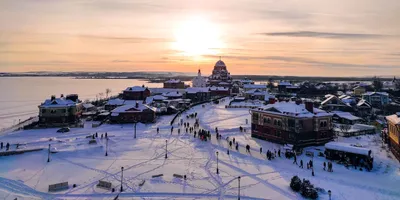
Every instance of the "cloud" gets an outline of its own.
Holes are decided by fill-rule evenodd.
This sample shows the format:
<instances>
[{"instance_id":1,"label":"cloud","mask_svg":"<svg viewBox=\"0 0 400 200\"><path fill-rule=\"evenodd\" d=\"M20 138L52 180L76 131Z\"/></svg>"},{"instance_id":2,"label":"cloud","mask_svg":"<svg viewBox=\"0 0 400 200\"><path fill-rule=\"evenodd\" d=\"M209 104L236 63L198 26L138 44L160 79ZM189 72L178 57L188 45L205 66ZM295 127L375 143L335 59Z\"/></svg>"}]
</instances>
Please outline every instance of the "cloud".
<instances>
[{"instance_id":1,"label":"cloud","mask_svg":"<svg viewBox=\"0 0 400 200\"><path fill-rule=\"evenodd\" d=\"M294 32L274 32L260 33L258 34L269 36L276 36L297 37L303 37L318 38L322 38L343 39L353 39L372 38L378 38L387 37L387 35L375 34L371 34L351 33L343 33L327 32L323 32L303 31L296 31Z\"/></svg>"},{"instance_id":2,"label":"cloud","mask_svg":"<svg viewBox=\"0 0 400 200\"><path fill-rule=\"evenodd\" d=\"M127 63L132 61L129 60L114 60L111 62L118 63Z\"/></svg>"},{"instance_id":3,"label":"cloud","mask_svg":"<svg viewBox=\"0 0 400 200\"><path fill-rule=\"evenodd\" d=\"M142 43L158 42L160 43L165 42L169 42L173 41L165 38L157 38L139 37L128 37L114 36L110 36L92 35L79 35L80 38L91 39L114 41L115 43L115 41L127 43Z\"/></svg>"},{"instance_id":4,"label":"cloud","mask_svg":"<svg viewBox=\"0 0 400 200\"><path fill-rule=\"evenodd\" d=\"M340 63L332 62L319 61L305 58L298 57L274 56L256 56L258 57L250 56L224 56L224 58L236 60L247 60L245 61L254 60L263 60L289 62L305 64L322 67L327 68L333 68L354 69L366 69L370 70L383 69L399 69L400 65L388 65L370 64L366 65L358 64ZM219 56L211 55L206 55L205 58L219 59Z\"/></svg>"}]
</instances>

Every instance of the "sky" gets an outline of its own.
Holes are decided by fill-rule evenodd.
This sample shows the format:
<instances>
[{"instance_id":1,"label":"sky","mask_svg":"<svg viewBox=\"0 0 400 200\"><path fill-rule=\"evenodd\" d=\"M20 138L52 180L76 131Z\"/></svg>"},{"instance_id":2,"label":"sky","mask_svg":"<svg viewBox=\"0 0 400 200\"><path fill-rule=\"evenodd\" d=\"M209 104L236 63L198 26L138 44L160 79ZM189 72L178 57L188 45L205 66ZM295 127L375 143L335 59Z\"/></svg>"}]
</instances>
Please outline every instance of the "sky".
<instances>
[{"instance_id":1,"label":"sky","mask_svg":"<svg viewBox=\"0 0 400 200\"><path fill-rule=\"evenodd\" d=\"M0 72L55 71L154 71L195 73L200 68L204 74L210 74L215 63L221 56L231 74L239 74L305 76L383 76L400 75L400 0L394 0L160 0L0 0Z\"/></svg>"}]
</instances>

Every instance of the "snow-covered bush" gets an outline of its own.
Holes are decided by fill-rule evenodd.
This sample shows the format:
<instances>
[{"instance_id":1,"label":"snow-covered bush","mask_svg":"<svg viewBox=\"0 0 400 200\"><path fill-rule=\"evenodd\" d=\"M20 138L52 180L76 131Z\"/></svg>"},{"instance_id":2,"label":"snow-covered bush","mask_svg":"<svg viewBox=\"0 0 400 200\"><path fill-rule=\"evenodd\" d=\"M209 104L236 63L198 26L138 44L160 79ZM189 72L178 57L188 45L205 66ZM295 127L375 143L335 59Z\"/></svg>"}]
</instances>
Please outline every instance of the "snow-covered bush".
<instances>
[{"instance_id":1,"label":"snow-covered bush","mask_svg":"<svg viewBox=\"0 0 400 200\"><path fill-rule=\"evenodd\" d=\"M290 185L291 189L297 192L300 191L301 185L302 184L301 179L297 176L293 176L295 177L292 177Z\"/></svg>"},{"instance_id":2,"label":"snow-covered bush","mask_svg":"<svg viewBox=\"0 0 400 200\"><path fill-rule=\"evenodd\" d=\"M303 180L302 184L301 182L300 192L302 196L312 199L317 199L318 197L318 193L316 189L314 187L310 182L309 180Z\"/></svg>"}]
</instances>

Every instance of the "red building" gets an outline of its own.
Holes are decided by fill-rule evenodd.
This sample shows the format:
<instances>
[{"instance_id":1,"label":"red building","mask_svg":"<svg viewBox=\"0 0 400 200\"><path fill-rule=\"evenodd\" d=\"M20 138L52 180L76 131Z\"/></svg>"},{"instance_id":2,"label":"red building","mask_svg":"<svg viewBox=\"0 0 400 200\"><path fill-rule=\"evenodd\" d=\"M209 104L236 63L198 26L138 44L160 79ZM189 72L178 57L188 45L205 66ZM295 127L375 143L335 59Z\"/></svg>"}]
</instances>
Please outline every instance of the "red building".
<instances>
[{"instance_id":1,"label":"red building","mask_svg":"<svg viewBox=\"0 0 400 200\"><path fill-rule=\"evenodd\" d=\"M126 100L144 100L148 97L149 97L151 93L149 89L147 87L141 86L143 87L137 86L133 86L135 87L129 87L123 91L123 99Z\"/></svg>"},{"instance_id":2,"label":"red building","mask_svg":"<svg viewBox=\"0 0 400 200\"><path fill-rule=\"evenodd\" d=\"M139 102L134 103L136 104L131 104L125 105L118 107L111 111L111 119L110 117L111 122L116 123L135 123L133 122L149 123L154 122L156 118L156 115L155 108L152 107L141 103Z\"/></svg>"},{"instance_id":3,"label":"red building","mask_svg":"<svg viewBox=\"0 0 400 200\"><path fill-rule=\"evenodd\" d=\"M209 89L211 97L222 96L229 96L231 93L231 91L229 87L218 87L212 86L214 87L210 87Z\"/></svg>"},{"instance_id":4,"label":"red building","mask_svg":"<svg viewBox=\"0 0 400 200\"><path fill-rule=\"evenodd\" d=\"M165 82L164 82L163 86L164 85L163 87L165 88L180 89L185 89L185 85L184 82L178 79L171 79L169 80Z\"/></svg>"},{"instance_id":5,"label":"red building","mask_svg":"<svg viewBox=\"0 0 400 200\"><path fill-rule=\"evenodd\" d=\"M280 143L291 144L295 145L297 147L301 147L313 145L321 145L333 139L332 124L332 115L322 110L313 107L312 102L306 102L304 105L299 102L282 102L278 103L275 103L262 107L251 110L252 124L252 137Z\"/></svg>"}]
</instances>

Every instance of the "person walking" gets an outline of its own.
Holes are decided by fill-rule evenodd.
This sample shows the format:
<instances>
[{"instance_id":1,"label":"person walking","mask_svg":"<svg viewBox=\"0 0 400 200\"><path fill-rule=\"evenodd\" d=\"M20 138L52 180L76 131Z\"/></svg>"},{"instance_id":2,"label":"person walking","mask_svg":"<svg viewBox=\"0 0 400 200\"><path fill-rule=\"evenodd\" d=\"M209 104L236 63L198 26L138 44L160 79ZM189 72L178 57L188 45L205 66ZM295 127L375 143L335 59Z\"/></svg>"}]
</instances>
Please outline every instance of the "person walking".
<instances>
[{"instance_id":1,"label":"person walking","mask_svg":"<svg viewBox=\"0 0 400 200\"><path fill-rule=\"evenodd\" d=\"M279 148L278 153L279 158L281 156L281 152Z\"/></svg>"},{"instance_id":2,"label":"person walking","mask_svg":"<svg viewBox=\"0 0 400 200\"><path fill-rule=\"evenodd\" d=\"M229 145L231 149L232 147L232 141L229 141Z\"/></svg>"},{"instance_id":3,"label":"person walking","mask_svg":"<svg viewBox=\"0 0 400 200\"><path fill-rule=\"evenodd\" d=\"M235 145L235 138L233 138L233 142Z\"/></svg>"},{"instance_id":4,"label":"person walking","mask_svg":"<svg viewBox=\"0 0 400 200\"><path fill-rule=\"evenodd\" d=\"M323 169L325 172L326 168L326 162L324 162L323 165Z\"/></svg>"},{"instance_id":5,"label":"person walking","mask_svg":"<svg viewBox=\"0 0 400 200\"><path fill-rule=\"evenodd\" d=\"M239 145L240 144L236 143L236 149L238 152Z\"/></svg>"},{"instance_id":6,"label":"person walking","mask_svg":"<svg viewBox=\"0 0 400 200\"><path fill-rule=\"evenodd\" d=\"M10 146L10 144L8 142L6 145L6 151L8 151Z\"/></svg>"},{"instance_id":7,"label":"person walking","mask_svg":"<svg viewBox=\"0 0 400 200\"><path fill-rule=\"evenodd\" d=\"M3 149L3 142L1 142L0 145L0 149Z\"/></svg>"},{"instance_id":8,"label":"person walking","mask_svg":"<svg viewBox=\"0 0 400 200\"><path fill-rule=\"evenodd\" d=\"M159 127L157 127L157 135L159 132Z\"/></svg>"},{"instance_id":9,"label":"person walking","mask_svg":"<svg viewBox=\"0 0 400 200\"><path fill-rule=\"evenodd\" d=\"M262 147L260 147L260 154L262 154Z\"/></svg>"},{"instance_id":10,"label":"person walking","mask_svg":"<svg viewBox=\"0 0 400 200\"><path fill-rule=\"evenodd\" d=\"M303 168L303 162L304 161L300 160L300 168Z\"/></svg>"},{"instance_id":11,"label":"person walking","mask_svg":"<svg viewBox=\"0 0 400 200\"><path fill-rule=\"evenodd\" d=\"M294 164L298 165L297 160L296 154L295 156L294 154L294 159L293 164Z\"/></svg>"}]
</instances>

